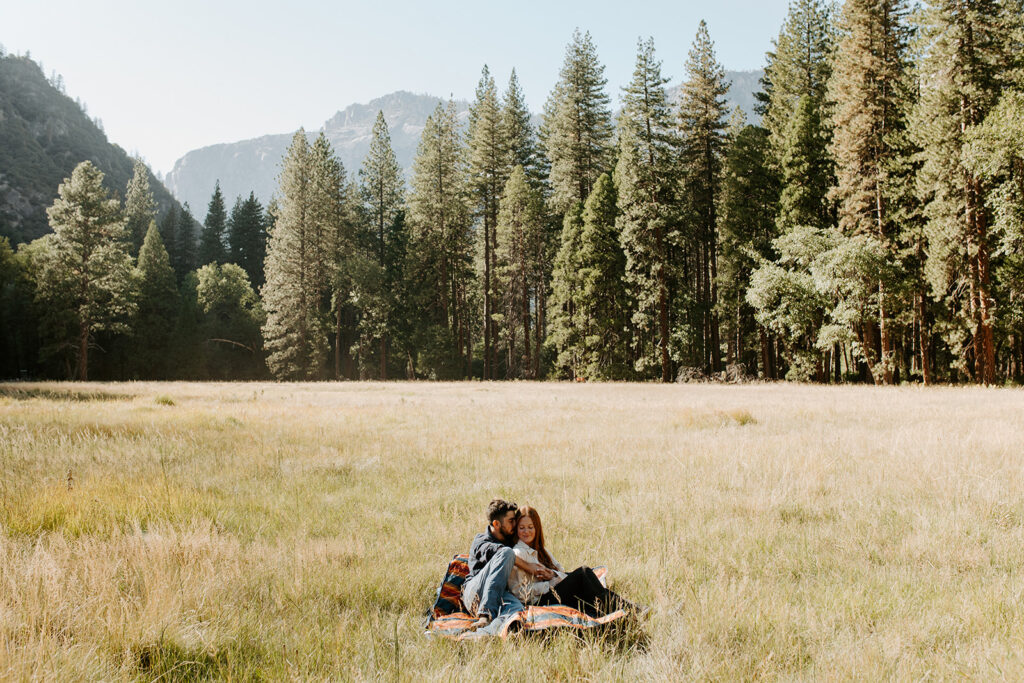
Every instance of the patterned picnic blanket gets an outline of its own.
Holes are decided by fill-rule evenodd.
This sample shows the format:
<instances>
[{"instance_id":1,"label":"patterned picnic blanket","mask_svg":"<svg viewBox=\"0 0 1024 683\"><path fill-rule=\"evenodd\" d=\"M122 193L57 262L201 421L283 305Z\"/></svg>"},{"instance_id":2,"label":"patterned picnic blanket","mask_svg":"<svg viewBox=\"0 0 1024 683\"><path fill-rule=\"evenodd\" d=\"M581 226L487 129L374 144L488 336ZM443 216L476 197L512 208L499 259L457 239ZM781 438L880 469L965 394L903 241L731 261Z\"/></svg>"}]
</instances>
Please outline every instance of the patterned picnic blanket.
<instances>
[{"instance_id":1,"label":"patterned picnic blanket","mask_svg":"<svg viewBox=\"0 0 1024 683\"><path fill-rule=\"evenodd\" d=\"M468 574L468 555L455 555L450 563L429 616L427 626L427 634L457 639L469 636L465 631L476 619L466 612L461 602L461 588ZM504 638L517 631L537 631L552 628L566 627L578 629L589 629L604 625L625 617L627 612L619 610L598 618L591 617L576 609L561 605L543 606L531 606L516 615L503 625L499 635ZM607 570L603 567L597 567L593 570L600 580L605 583Z\"/></svg>"}]
</instances>

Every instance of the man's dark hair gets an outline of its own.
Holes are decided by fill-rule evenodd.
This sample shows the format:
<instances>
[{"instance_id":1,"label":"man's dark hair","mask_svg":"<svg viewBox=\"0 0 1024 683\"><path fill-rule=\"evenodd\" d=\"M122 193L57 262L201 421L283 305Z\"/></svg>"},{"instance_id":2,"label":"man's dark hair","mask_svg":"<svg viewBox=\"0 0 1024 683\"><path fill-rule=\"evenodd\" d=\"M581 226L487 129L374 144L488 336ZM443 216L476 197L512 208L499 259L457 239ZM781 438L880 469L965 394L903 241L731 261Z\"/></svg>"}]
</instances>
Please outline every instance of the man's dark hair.
<instances>
[{"instance_id":1,"label":"man's dark hair","mask_svg":"<svg viewBox=\"0 0 1024 683\"><path fill-rule=\"evenodd\" d=\"M487 512L489 522L503 519L508 512L518 512L518 507L515 503L506 501L502 499L494 499L489 503Z\"/></svg>"}]
</instances>

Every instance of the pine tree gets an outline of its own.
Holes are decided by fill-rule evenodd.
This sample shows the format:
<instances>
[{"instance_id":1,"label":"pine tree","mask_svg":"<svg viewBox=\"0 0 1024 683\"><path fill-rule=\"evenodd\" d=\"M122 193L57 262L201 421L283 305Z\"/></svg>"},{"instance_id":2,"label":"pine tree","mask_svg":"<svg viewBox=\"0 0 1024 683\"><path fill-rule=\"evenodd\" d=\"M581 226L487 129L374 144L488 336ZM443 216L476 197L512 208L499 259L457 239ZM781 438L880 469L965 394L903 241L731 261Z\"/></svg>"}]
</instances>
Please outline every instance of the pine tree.
<instances>
[{"instance_id":1,"label":"pine tree","mask_svg":"<svg viewBox=\"0 0 1024 683\"><path fill-rule=\"evenodd\" d=\"M607 173L600 176L583 209L579 257L581 262L580 279L579 316L582 324L581 365L585 378L596 380L624 380L635 376L631 358L632 345L630 313L633 303L626 289L626 256L621 245L621 235L618 222L618 196L611 176Z\"/></svg>"},{"instance_id":2,"label":"pine tree","mask_svg":"<svg viewBox=\"0 0 1024 683\"><path fill-rule=\"evenodd\" d=\"M483 254L484 342L484 379L496 379L496 358L499 333L493 316L499 295L494 286L497 248L497 221L501 194L509 174L509 146L494 80L485 64L476 91L476 99L470 109L468 140L468 173L470 194L473 204L473 211L481 226Z\"/></svg>"},{"instance_id":3,"label":"pine tree","mask_svg":"<svg viewBox=\"0 0 1024 683\"><path fill-rule=\"evenodd\" d=\"M309 275L310 291L316 317L326 329L331 309L332 284L339 259L339 246L352 240L346 219L346 175L344 167L335 154L325 134L321 130L310 149L309 159L310 165L309 205L306 214L310 229L308 240L311 257Z\"/></svg>"},{"instance_id":4,"label":"pine tree","mask_svg":"<svg viewBox=\"0 0 1024 683\"><path fill-rule=\"evenodd\" d=\"M380 266L384 267L387 259L388 241L387 231L403 208L404 192L404 183L402 172L392 147L387 124L382 111L379 111L373 127L370 147L359 174L361 185L361 196L370 220L373 233L371 250Z\"/></svg>"},{"instance_id":5,"label":"pine tree","mask_svg":"<svg viewBox=\"0 0 1024 683\"><path fill-rule=\"evenodd\" d=\"M375 297L362 296L360 300L366 322L373 321L372 329L378 332L367 342L376 342L378 347L379 377L386 380L387 374L389 338L396 321L392 318L397 304L395 287L399 284L398 272L402 265L395 255L402 237L396 233L403 225L404 180L391 144L388 128L382 112L378 113L373 129L370 148L360 171L361 187L361 198L368 220L371 234L367 236L367 247L378 267L381 284ZM378 303L371 312L369 304L372 300Z\"/></svg>"},{"instance_id":6,"label":"pine tree","mask_svg":"<svg viewBox=\"0 0 1024 683\"><path fill-rule=\"evenodd\" d=\"M561 225L559 216L553 215L547 200L550 195L551 188L547 181L550 171L550 164L538 139L514 68L503 99L502 120L507 139L508 167L522 166L528 183L532 188L540 192L545 201L545 225L543 231L543 239L537 246L539 252L534 259L540 265L534 275L536 280L531 287L534 297L534 367L531 374L535 377L541 377L541 351L547 331L546 311L554 247Z\"/></svg>"},{"instance_id":7,"label":"pine tree","mask_svg":"<svg viewBox=\"0 0 1024 683\"><path fill-rule=\"evenodd\" d=\"M237 198L227 223L228 240L230 247L230 261L242 267L245 271L254 289L258 292L264 282L264 265L266 253L267 231L267 220L262 205L251 191L249 197L244 200Z\"/></svg>"},{"instance_id":8,"label":"pine tree","mask_svg":"<svg viewBox=\"0 0 1024 683\"><path fill-rule=\"evenodd\" d=\"M743 363L752 373L760 363L764 379L777 379L772 342L766 329L755 324L753 308L745 301L752 275L760 261L770 261L774 256L772 241L777 235L776 212L779 201L780 180L774 168L772 151L768 131L764 128L738 123L726 151L720 206L720 305L723 311L723 324L731 362Z\"/></svg>"},{"instance_id":9,"label":"pine tree","mask_svg":"<svg viewBox=\"0 0 1024 683\"><path fill-rule=\"evenodd\" d=\"M195 269L197 258L197 225L190 208L186 201L178 215L178 219L175 231L175 248L171 253L172 257L172 266L180 282L187 273Z\"/></svg>"},{"instance_id":10,"label":"pine tree","mask_svg":"<svg viewBox=\"0 0 1024 683\"><path fill-rule=\"evenodd\" d=\"M177 208L172 204L159 223L159 227L161 239L168 254L170 263L173 271L175 269L175 265L178 261L177 248L177 235L179 218Z\"/></svg>"},{"instance_id":11,"label":"pine tree","mask_svg":"<svg viewBox=\"0 0 1024 683\"><path fill-rule=\"evenodd\" d=\"M471 252L470 215L466 199L464 150L456 121L454 102L445 107L439 105L426 121L414 163L408 212L411 234L410 254L412 274L420 285L414 294L421 317L416 343L425 361L424 371L435 376L467 376L471 365L471 340L472 321L469 307L471 280Z\"/></svg>"},{"instance_id":12,"label":"pine tree","mask_svg":"<svg viewBox=\"0 0 1024 683\"><path fill-rule=\"evenodd\" d=\"M595 47L589 33L581 34L577 28L567 49L559 79L545 106L541 137L551 164L550 181L552 188L552 205L559 214L564 214L572 207L585 201L600 174L609 170L612 162L613 129L608 95L604 91L607 81L604 77L604 66L599 64Z\"/></svg>"},{"instance_id":13,"label":"pine tree","mask_svg":"<svg viewBox=\"0 0 1024 683\"><path fill-rule=\"evenodd\" d=\"M968 131L965 150L965 165L982 183L992 186L988 202L991 213L992 236L998 238L999 259L994 259L993 272L1000 297L1001 311L996 329L998 345L1005 355L999 365L1004 368L1007 378L1020 382L1024 375L1024 309L1019 302L1024 301L1024 280L1019 275L1024 272L1024 193L1024 90L1008 89L1003 92L998 103L988 114L982 124Z\"/></svg>"},{"instance_id":14,"label":"pine tree","mask_svg":"<svg viewBox=\"0 0 1024 683\"><path fill-rule=\"evenodd\" d=\"M268 368L278 379L311 379L319 377L326 364L335 250L341 215L343 172L323 135L311 147L301 128L294 136L284 160L279 182L277 207L269 237L265 272L266 280L262 292L267 317L263 328Z\"/></svg>"},{"instance_id":15,"label":"pine tree","mask_svg":"<svg viewBox=\"0 0 1024 683\"><path fill-rule=\"evenodd\" d=\"M580 301L583 290L580 274L583 266L581 258L583 223L582 217L583 205L581 204L565 214L560 234L560 243L553 263L551 279L551 290L548 307L550 314L546 345L556 352L555 366L562 375L573 379L584 376L583 354L584 330Z\"/></svg>"},{"instance_id":16,"label":"pine tree","mask_svg":"<svg viewBox=\"0 0 1024 683\"><path fill-rule=\"evenodd\" d=\"M639 43L636 65L632 81L625 91L619 130L619 158L615 170L620 216L618 226L626 259L625 273L632 297L638 307L632 320L642 341L636 369L643 372L656 367L663 382L672 380L670 345L673 326L670 300L676 277L672 246L679 243L679 175L677 169L680 142L674 131L664 88L668 80L661 75L661 63L655 57L653 40Z\"/></svg>"},{"instance_id":17,"label":"pine tree","mask_svg":"<svg viewBox=\"0 0 1024 683\"><path fill-rule=\"evenodd\" d=\"M680 129L683 141L681 157L684 187L684 207L689 228L689 251L686 266L691 275L690 287L696 292L696 313L700 320L690 320L691 327L702 331L696 345L700 353L699 363L705 368L715 372L720 370L720 353L719 324L717 310L717 225L716 201L721 181L721 164L726 141L725 134L727 111L725 96L728 90L723 68L717 61L706 23L701 21L686 64L687 79L683 85L679 107Z\"/></svg>"},{"instance_id":18,"label":"pine tree","mask_svg":"<svg viewBox=\"0 0 1024 683\"><path fill-rule=\"evenodd\" d=\"M125 207L126 230L131 246L130 252L133 257L138 254L150 223L156 216L156 205L149 185L149 171L141 159L136 158L133 167L133 175L126 188Z\"/></svg>"},{"instance_id":19,"label":"pine tree","mask_svg":"<svg viewBox=\"0 0 1024 683\"><path fill-rule=\"evenodd\" d=\"M933 291L943 299L959 321L946 338L962 369L969 371L978 383L993 383L996 378L995 336L995 300L991 263L993 247L990 231L990 211L985 203L992 187L965 165L965 134L982 123L995 104L1006 79L1015 77L1013 37L1019 35L1020 13L1013 3L990 0L934 0L923 13L920 29L926 50L919 65L921 89L920 100L913 118L913 138L922 147L924 162L917 181L925 208L928 257L925 267ZM970 339L965 345L961 340L965 335Z\"/></svg>"},{"instance_id":20,"label":"pine tree","mask_svg":"<svg viewBox=\"0 0 1024 683\"><path fill-rule=\"evenodd\" d=\"M907 35L904 20L906 9L903 0L848 0L843 10L842 25L844 31L837 47L836 67L828 88L835 105L833 114L835 129L831 150L835 160L837 184L833 193L838 202L839 228L847 236L870 235L895 259L897 231L891 215L892 193L889 177L889 162L904 152L896 144L905 129L904 106L909 97L905 80ZM878 280L876 301L865 302L865 310L875 309L858 326L858 336L869 371L877 383L892 384L894 376L893 320L899 308L894 293L887 291L885 283ZM878 351L874 348L874 329L878 331Z\"/></svg>"},{"instance_id":21,"label":"pine tree","mask_svg":"<svg viewBox=\"0 0 1024 683\"><path fill-rule=\"evenodd\" d=\"M531 116L515 70L513 68L508 86L503 98L501 117L506 140L508 157L507 162L508 169L518 165L522 167L529 182L536 188L541 188L547 174L546 161L542 156L531 120Z\"/></svg>"},{"instance_id":22,"label":"pine tree","mask_svg":"<svg viewBox=\"0 0 1024 683\"><path fill-rule=\"evenodd\" d=\"M345 170L322 131L311 148L311 193L312 207L310 213L314 228L314 262L312 275L314 279L314 298L317 303L315 315L325 334L333 327L335 356L335 377L340 369L338 353L345 332L340 324L338 315L350 290L340 272L346 256L354 251L356 239L356 222L353 215L360 212L360 200L356 183L347 181Z\"/></svg>"},{"instance_id":23,"label":"pine tree","mask_svg":"<svg viewBox=\"0 0 1024 683\"><path fill-rule=\"evenodd\" d=\"M777 156L781 158L793 117L802 98L808 98L817 112L826 101L827 85L832 69L832 57L836 40L832 5L818 0L791 0L786 18L778 36L773 42L774 51L768 53L762 82L765 87L762 124L767 130Z\"/></svg>"},{"instance_id":24,"label":"pine tree","mask_svg":"<svg viewBox=\"0 0 1024 683\"><path fill-rule=\"evenodd\" d=\"M148 379L170 379L172 375L173 359L170 353L179 305L175 276L170 264L170 260L155 222L151 222L139 254L135 272L138 306L132 321L134 335L131 360L137 377Z\"/></svg>"},{"instance_id":25,"label":"pine tree","mask_svg":"<svg viewBox=\"0 0 1024 683\"><path fill-rule=\"evenodd\" d=\"M507 350L507 377L536 377L539 351L534 341L537 322L535 316L538 310L534 304L539 293L535 291L538 275L543 266L538 260L538 255L544 252L544 228L546 221L542 197L538 191L530 186L522 167L517 165L513 170L503 190L496 230L497 239L495 276L503 299L505 346Z\"/></svg>"},{"instance_id":26,"label":"pine tree","mask_svg":"<svg viewBox=\"0 0 1024 683\"><path fill-rule=\"evenodd\" d=\"M53 232L49 260L45 263L37 295L45 305L66 310L75 328L75 338L65 341L76 348L77 378L82 381L88 380L89 349L95 334L102 330L122 331L133 310L130 294L131 284L131 261L124 221L118 200L111 198L102 184L104 175L88 160L76 166L70 178L59 186L57 198L47 212Z\"/></svg>"},{"instance_id":27,"label":"pine tree","mask_svg":"<svg viewBox=\"0 0 1024 683\"><path fill-rule=\"evenodd\" d=\"M778 224L780 233L799 225L825 227L833 222L827 198L830 188L833 163L828 151L829 139L821 122L821 106L809 96L802 96L790 118L788 127L777 150L779 154L778 165L781 172L782 191L778 199Z\"/></svg>"},{"instance_id":28,"label":"pine tree","mask_svg":"<svg viewBox=\"0 0 1024 683\"><path fill-rule=\"evenodd\" d=\"M225 238L227 217L225 204L218 180L215 185L215 189L208 206L208 211L201 231L198 255L197 267L211 263L224 263L226 259Z\"/></svg>"}]
</instances>

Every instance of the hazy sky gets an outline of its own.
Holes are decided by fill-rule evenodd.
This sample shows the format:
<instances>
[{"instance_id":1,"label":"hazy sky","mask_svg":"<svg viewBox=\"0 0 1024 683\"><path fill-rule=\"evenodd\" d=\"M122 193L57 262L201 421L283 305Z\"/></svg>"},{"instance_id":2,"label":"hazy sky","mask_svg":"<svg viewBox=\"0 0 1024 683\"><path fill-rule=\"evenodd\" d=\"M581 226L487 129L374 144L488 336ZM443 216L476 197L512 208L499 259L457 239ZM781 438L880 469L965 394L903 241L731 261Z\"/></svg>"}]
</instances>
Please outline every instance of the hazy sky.
<instances>
[{"instance_id":1,"label":"hazy sky","mask_svg":"<svg viewBox=\"0 0 1024 683\"><path fill-rule=\"evenodd\" d=\"M132 153L140 153L156 171L167 173L177 158L198 147L298 129L318 129L336 110L400 89L471 100L483 63L489 64L502 92L515 66L531 110L539 111L557 75L575 26L592 33L614 100L632 75L637 38L652 36L666 75L678 80L700 19L707 20L720 62L728 69L759 69L785 14L788 0L719 0L715 2L623 0L486 2L393 0L382 2L250 1L182 0L158 3L145 0L0 0L0 42L8 52L29 53L46 71L63 75L68 95L82 99L91 116L101 118L109 138Z\"/></svg>"}]
</instances>

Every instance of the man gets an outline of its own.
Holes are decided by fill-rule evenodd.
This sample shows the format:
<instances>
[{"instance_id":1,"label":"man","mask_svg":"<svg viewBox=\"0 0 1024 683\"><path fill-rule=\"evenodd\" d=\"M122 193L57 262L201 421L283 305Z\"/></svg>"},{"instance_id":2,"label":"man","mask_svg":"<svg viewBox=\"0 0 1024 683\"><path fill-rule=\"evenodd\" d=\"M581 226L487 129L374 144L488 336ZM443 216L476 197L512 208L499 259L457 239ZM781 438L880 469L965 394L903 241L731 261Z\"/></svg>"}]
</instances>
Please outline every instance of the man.
<instances>
[{"instance_id":1,"label":"man","mask_svg":"<svg viewBox=\"0 0 1024 683\"><path fill-rule=\"evenodd\" d=\"M518 564L521 568L543 581L552 574L546 567L516 558L511 546L515 544L518 513L517 504L494 498L490 503L487 510L489 525L485 532L477 535L472 542L469 558L469 573L462 589L462 601L471 614L479 618L470 626L470 630L486 627L495 621L495 632L505 620L524 609L523 605L508 588L508 579L513 565Z\"/></svg>"}]
</instances>

